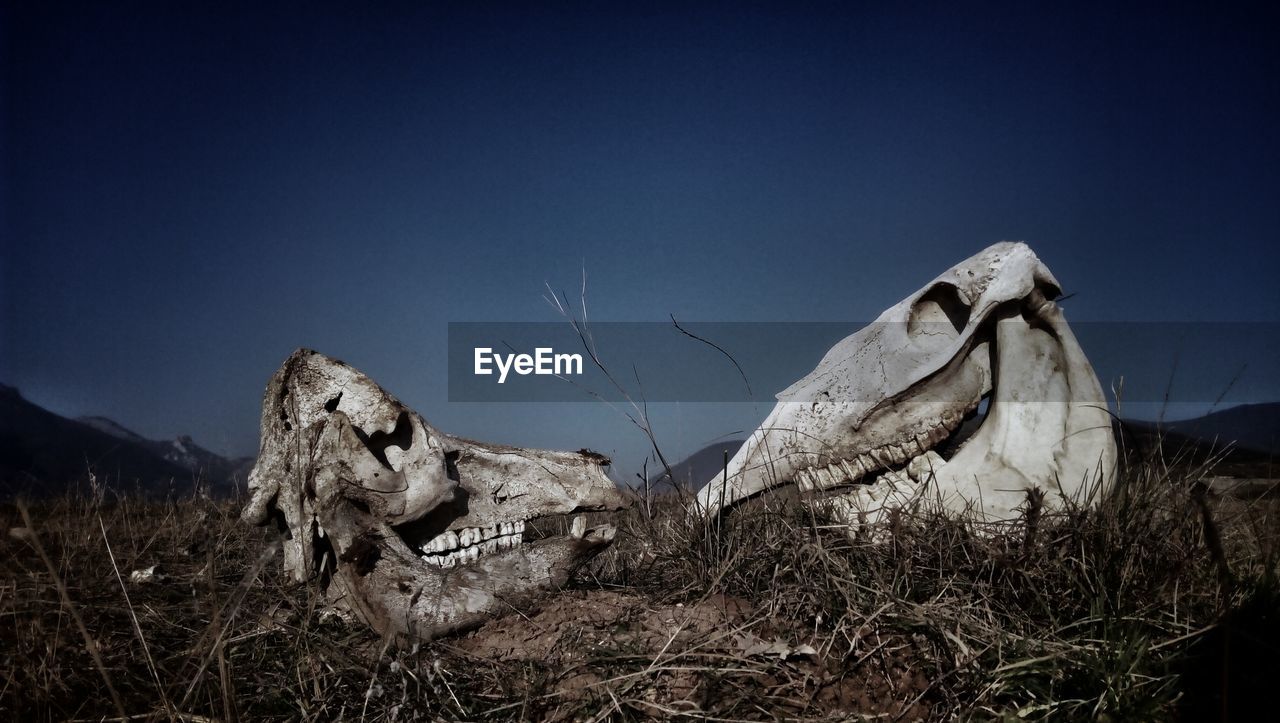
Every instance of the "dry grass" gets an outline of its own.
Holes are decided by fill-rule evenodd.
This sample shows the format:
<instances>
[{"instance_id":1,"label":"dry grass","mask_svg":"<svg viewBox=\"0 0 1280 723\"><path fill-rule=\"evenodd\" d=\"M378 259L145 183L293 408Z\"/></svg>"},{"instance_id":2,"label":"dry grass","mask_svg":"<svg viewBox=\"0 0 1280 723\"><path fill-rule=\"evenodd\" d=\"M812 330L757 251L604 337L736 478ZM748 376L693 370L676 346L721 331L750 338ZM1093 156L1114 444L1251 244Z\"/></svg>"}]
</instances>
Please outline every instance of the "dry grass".
<instances>
[{"instance_id":1,"label":"dry grass","mask_svg":"<svg viewBox=\"0 0 1280 723\"><path fill-rule=\"evenodd\" d=\"M1041 516L991 536L941 514L902 517L885 541L851 540L792 501L761 500L712 525L689 519L674 498L656 500L651 516L641 505L622 515L618 543L580 574L572 589L551 595L536 609L513 611L469 636L400 647L326 613L309 589L287 583L262 531L239 524L237 504L192 498L169 503L72 497L32 507L30 528L15 505L0 508L5 536L0 545L0 718L30 720L154 719L585 720L691 717L703 719L1015 719L1198 720L1245 715L1277 673L1277 522L1273 503L1214 500L1194 484L1204 469L1178 469L1155 459L1132 464L1115 496L1095 511ZM132 582L130 572L159 564L160 582Z\"/></svg>"}]
</instances>

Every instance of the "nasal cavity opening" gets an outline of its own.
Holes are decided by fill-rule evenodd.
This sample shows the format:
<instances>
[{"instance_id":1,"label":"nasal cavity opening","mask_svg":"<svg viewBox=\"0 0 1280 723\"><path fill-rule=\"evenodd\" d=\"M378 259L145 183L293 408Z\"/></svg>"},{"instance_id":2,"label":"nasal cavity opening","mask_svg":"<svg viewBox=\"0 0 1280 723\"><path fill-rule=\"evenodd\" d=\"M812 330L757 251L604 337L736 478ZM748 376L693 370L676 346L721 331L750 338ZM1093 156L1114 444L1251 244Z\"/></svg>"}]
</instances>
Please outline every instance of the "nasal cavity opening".
<instances>
[{"instance_id":1,"label":"nasal cavity opening","mask_svg":"<svg viewBox=\"0 0 1280 723\"><path fill-rule=\"evenodd\" d=\"M969 321L971 308L965 301L957 287L948 283L939 283L926 290L914 303L908 317L908 334L913 337L922 336L945 336L951 338L958 336L966 327Z\"/></svg>"},{"instance_id":2,"label":"nasal cavity opening","mask_svg":"<svg viewBox=\"0 0 1280 723\"><path fill-rule=\"evenodd\" d=\"M413 431L407 411L401 411L391 432L386 433L378 429L371 434L367 434L358 427L354 428L356 435L382 465L390 469L391 467L384 450L393 445L406 451L411 447L413 439Z\"/></svg>"}]
</instances>

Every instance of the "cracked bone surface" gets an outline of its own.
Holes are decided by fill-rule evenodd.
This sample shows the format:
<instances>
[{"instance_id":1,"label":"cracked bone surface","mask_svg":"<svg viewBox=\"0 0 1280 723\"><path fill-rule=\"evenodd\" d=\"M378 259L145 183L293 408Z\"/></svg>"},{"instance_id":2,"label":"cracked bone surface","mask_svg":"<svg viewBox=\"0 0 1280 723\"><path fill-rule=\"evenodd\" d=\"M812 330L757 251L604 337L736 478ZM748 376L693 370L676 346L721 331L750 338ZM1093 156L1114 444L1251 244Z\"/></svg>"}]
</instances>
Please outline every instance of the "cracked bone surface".
<instances>
[{"instance_id":1,"label":"cracked bone surface","mask_svg":"<svg viewBox=\"0 0 1280 723\"><path fill-rule=\"evenodd\" d=\"M698 492L693 511L710 515L771 488L794 484L835 518L854 527L883 520L886 513L929 499L985 522L1007 521L1020 515L1034 489L1044 493L1045 508L1061 507L1066 497L1087 504L1108 488L1114 473L1116 448L1105 398L1095 374L1054 300L1062 287L1026 244L1007 242L994 245L955 266L885 312L871 324L836 344L809 374L778 395L778 404L732 459L726 469Z\"/></svg>"},{"instance_id":2,"label":"cracked bone surface","mask_svg":"<svg viewBox=\"0 0 1280 723\"><path fill-rule=\"evenodd\" d=\"M612 543L614 528L606 524L588 529L582 516L574 518L569 535L534 539L533 527L546 524L548 516L621 509L625 501L605 472L609 460L595 453L531 450L463 439L439 431L355 368L308 349L292 354L270 380L264 397L259 458L249 477L250 500L242 513L243 520L260 526L273 521L287 533L283 566L296 581L317 583L335 607L350 610L382 634L430 638L480 623L487 615L546 588L563 585L576 568Z\"/></svg>"}]
</instances>

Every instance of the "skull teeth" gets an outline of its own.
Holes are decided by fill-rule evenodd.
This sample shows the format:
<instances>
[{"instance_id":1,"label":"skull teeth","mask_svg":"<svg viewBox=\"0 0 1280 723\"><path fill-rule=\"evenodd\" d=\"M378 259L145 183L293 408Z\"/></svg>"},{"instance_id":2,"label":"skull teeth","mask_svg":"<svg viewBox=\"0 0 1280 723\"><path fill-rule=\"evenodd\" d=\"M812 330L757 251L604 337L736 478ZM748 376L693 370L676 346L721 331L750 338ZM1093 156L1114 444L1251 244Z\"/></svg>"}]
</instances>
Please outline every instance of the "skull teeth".
<instances>
[{"instance_id":1,"label":"skull teeth","mask_svg":"<svg viewBox=\"0 0 1280 723\"><path fill-rule=\"evenodd\" d=\"M926 482L931 480L941 468L947 463L940 455L932 450L928 450L923 454L913 459L908 463L906 472L909 477L916 482Z\"/></svg>"},{"instance_id":2,"label":"skull teeth","mask_svg":"<svg viewBox=\"0 0 1280 723\"><path fill-rule=\"evenodd\" d=\"M481 541L472 545L440 554L429 552L421 556L422 560L431 565L442 568L451 568L477 561L480 557L493 554L515 548L522 544L522 532L521 523L512 523L512 534L496 536L490 539ZM516 529L521 529L521 532L515 532Z\"/></svg>"},{"instance_id":3,"label":"skull teeth","mask_svg":"<svg viewBox=\"0 0 1280 723\"><path fill-rule=\"evenodd\" d=\"M421 548L423 560L438 567L446 568L473 561L481 555L491 554L516 547L521 544L525 527L525 521L521 520L513 522L496 523L484 528L473 527L455 531L446 531L427 542Z\"/></svg>"},{"instance_id":4,"label":"skull teeth","mask_svg":"<svg viewBox=\"0 0 1280 723\"><path fill-rule=\"evenodd\" d=\"M947 412L927 430L916 434L902 443L887 444L846 459L838 459L824 466L812 466L796 472L794 482L801 491L820 490L853 483L874 472L881 472L880 480L899 485L929 481L947 461L931 448L950 436L976 404L961 412Z\"/></svg>"}]
</instances>

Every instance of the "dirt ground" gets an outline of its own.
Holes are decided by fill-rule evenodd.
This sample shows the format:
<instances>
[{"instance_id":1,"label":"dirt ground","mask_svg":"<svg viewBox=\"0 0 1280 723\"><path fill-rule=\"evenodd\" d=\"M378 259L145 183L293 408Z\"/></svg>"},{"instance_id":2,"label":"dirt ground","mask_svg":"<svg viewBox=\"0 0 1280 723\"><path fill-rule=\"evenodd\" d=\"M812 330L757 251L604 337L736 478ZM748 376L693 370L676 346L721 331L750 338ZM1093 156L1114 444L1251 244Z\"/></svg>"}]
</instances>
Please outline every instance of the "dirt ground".
<instances>
[{"instance_id":1,"label":"dirt ground","mask_svg":"<svg viewBox=\"0 0 1280 723\"><path fill-rule=\"evenodd\" d=\"M737 683L756 685L789 702L790 711L798 715L887 717L903 720L923 720L928 710L916 700L929 690L928 680L912 665L915 652L910 641L868 641L867 649L855 651L821 650L823 641L809 631L763 615L743 599L716 593L691 604L656 605L635 594L592 590L568 592L546 600L535 614L511 612L454 642L456 649L470 656L496 662L524 661L560 671L553 694L578 701L620 681L607 670L622 657L649 662L638 672L655 677L657 685L646 686L646 698L655 711L717 709L717 697L733 693L719 676L726 674L747 678ZM848 670L849 652L858 665Z\"/></svg>"}]
</instances>

